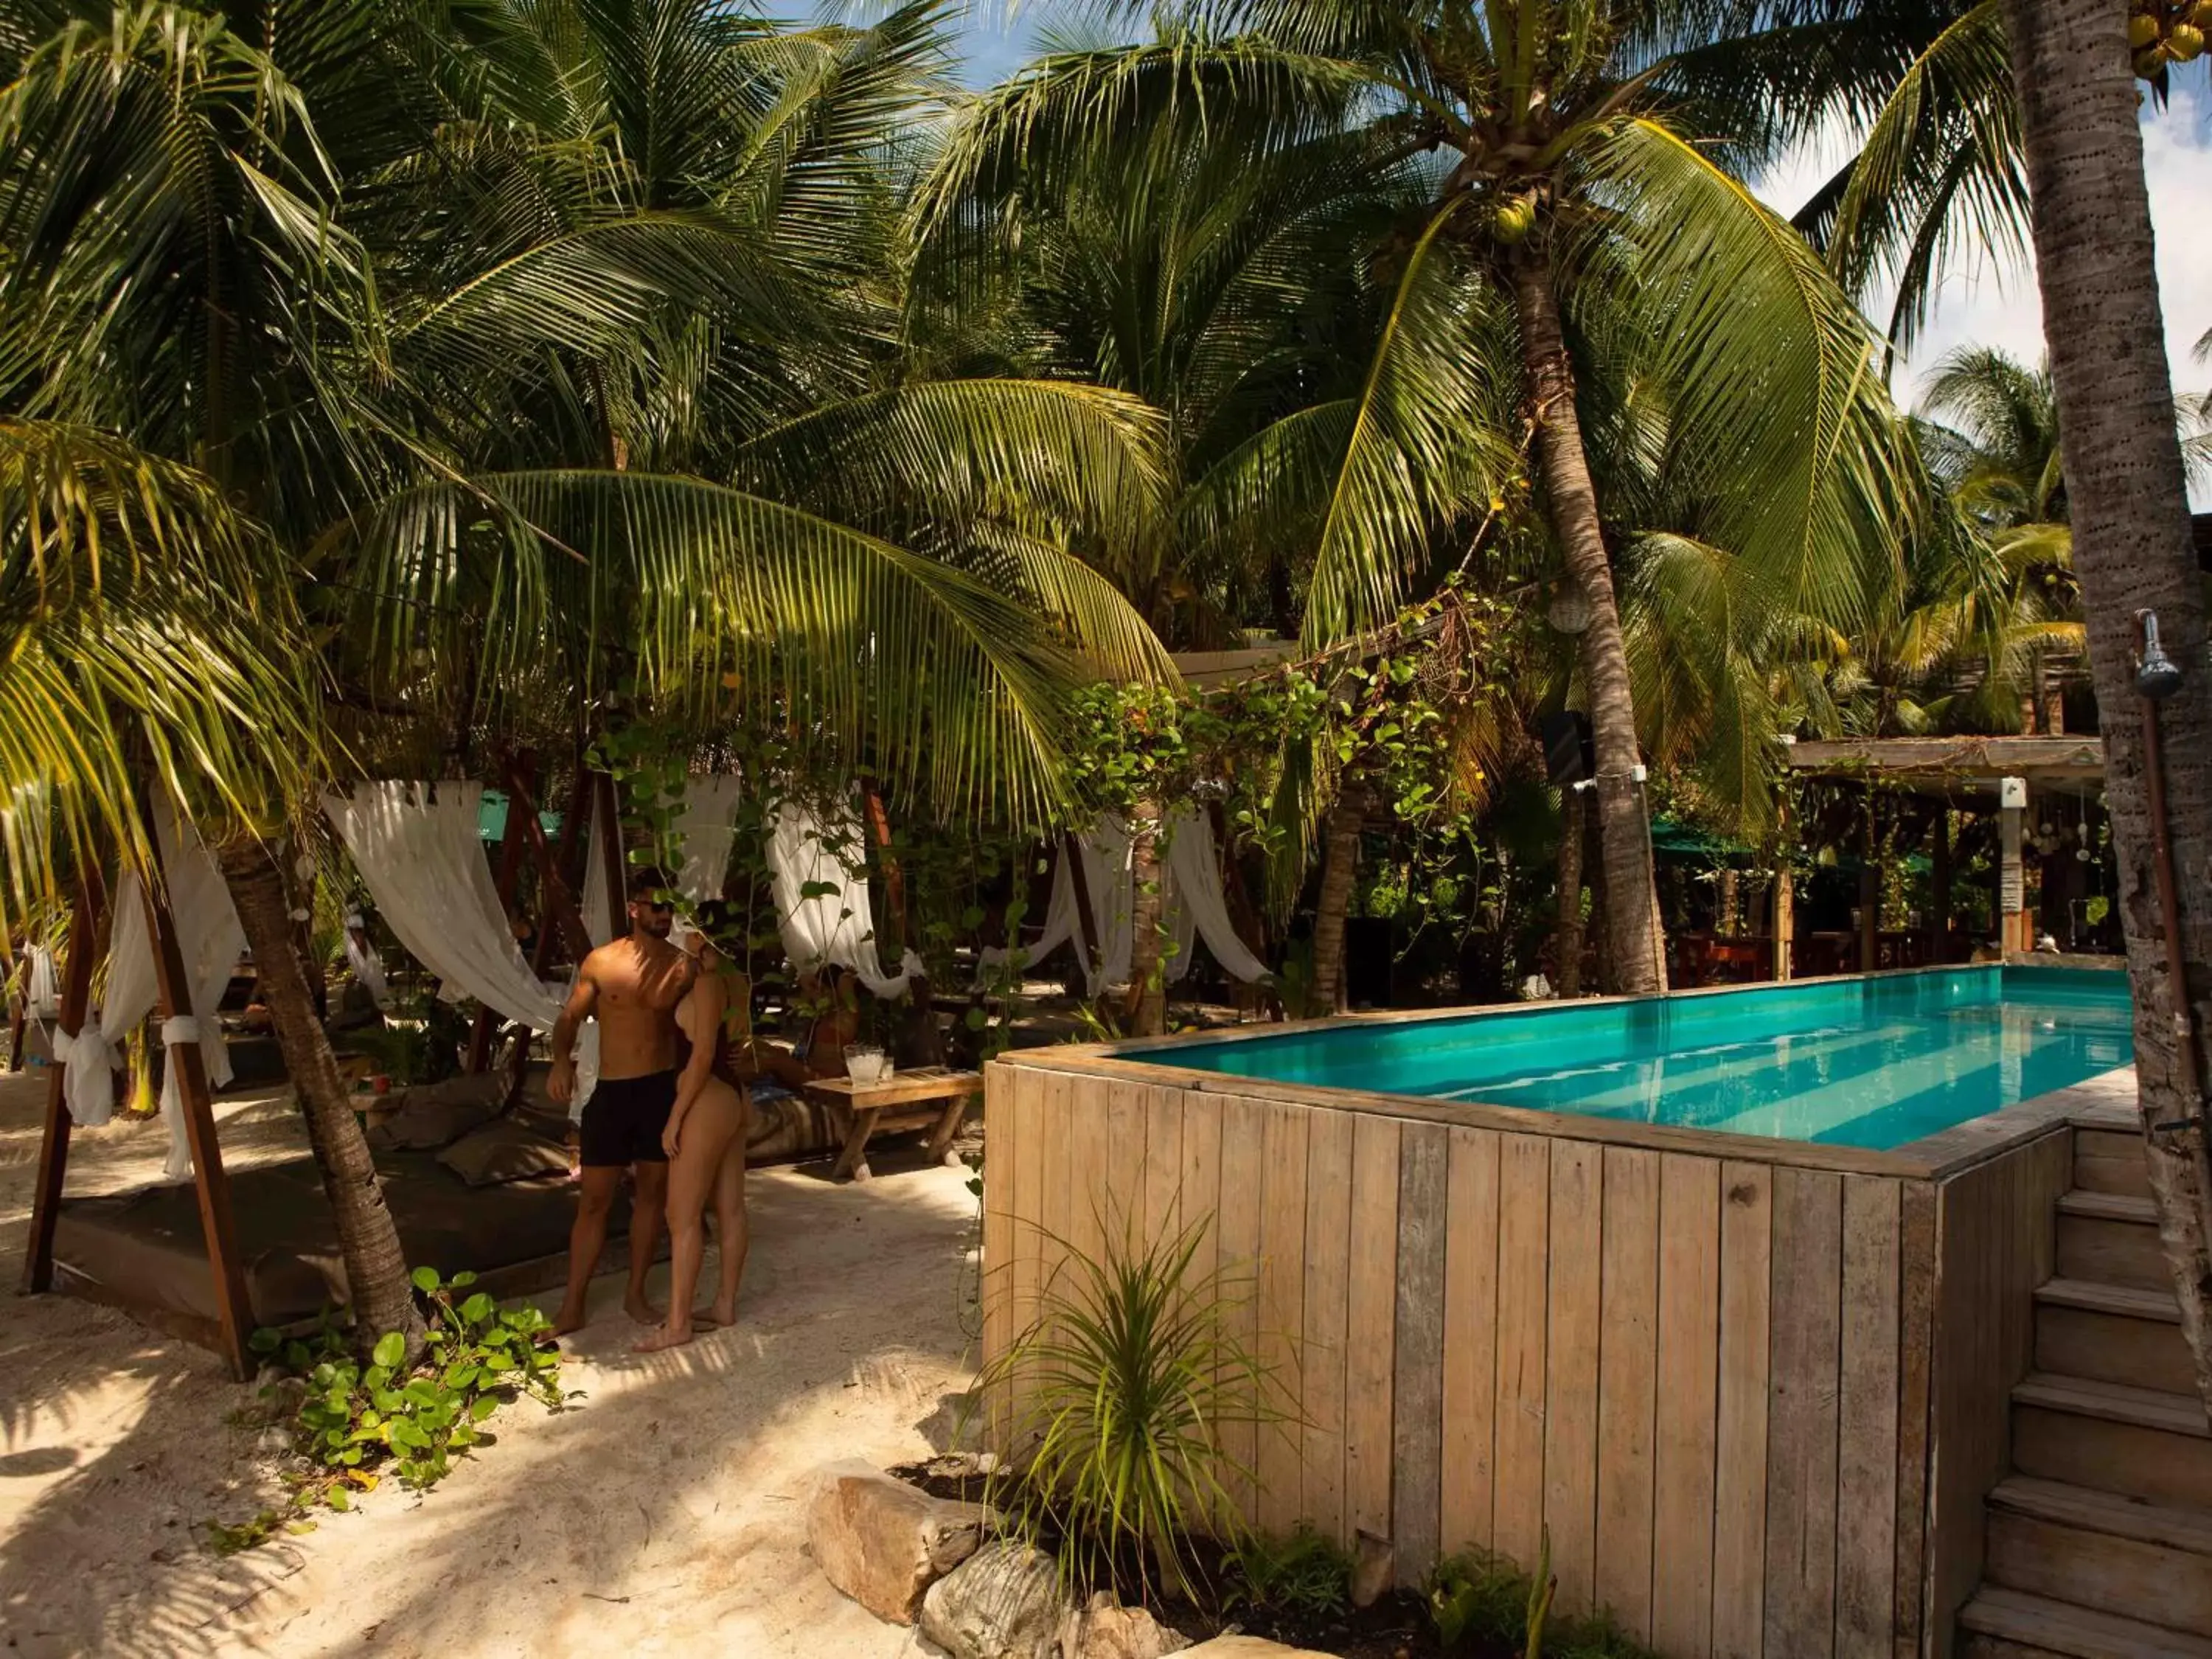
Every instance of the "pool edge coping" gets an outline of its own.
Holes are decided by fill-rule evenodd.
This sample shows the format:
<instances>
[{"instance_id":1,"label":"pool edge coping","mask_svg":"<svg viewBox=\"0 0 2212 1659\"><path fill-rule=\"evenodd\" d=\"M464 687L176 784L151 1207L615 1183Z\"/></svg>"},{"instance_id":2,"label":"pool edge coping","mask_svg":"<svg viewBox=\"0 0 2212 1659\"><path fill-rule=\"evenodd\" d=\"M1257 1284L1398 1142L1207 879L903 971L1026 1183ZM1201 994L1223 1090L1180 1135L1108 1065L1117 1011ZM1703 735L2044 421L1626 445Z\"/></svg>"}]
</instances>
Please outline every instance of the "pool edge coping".
<instances>
[{"instance_id":1,"label":"pool edge coping","mask_svg":"<svg viewBox=\"0 0 2212 1659\"><path fill-rule=\"evenodd\" d=\"M1530 1012L1536 1005L1516 1003L1437 1009L1391 1010L1101 1042L1009 1050L990 1062L1027 1069L1106 1076L1133 1085L1182 1088L1185 1091L1268 1101L1667 1152L1717 1157L1723 1146L1746 1161L1943 1182L2064 1126L2078 1116L2112 1105L2114 1092L2135 1095L2135 1066L2131 1062L1885 1151L1712 1129L1662 1125L1539 1109L1250 1078L1135 1057L1182 1046L1255 1040L1305 1032ZM1856 982L1915 975L1996 970L2027 963L1990 963L1887 970L1847 977ZM1820 984L1824 979L1698 988L1668 994L1674 1000ZM1615 995L1575 1000L1576 1008L1649 1001L1650 998Z\"/></svg>"}]
</instances>

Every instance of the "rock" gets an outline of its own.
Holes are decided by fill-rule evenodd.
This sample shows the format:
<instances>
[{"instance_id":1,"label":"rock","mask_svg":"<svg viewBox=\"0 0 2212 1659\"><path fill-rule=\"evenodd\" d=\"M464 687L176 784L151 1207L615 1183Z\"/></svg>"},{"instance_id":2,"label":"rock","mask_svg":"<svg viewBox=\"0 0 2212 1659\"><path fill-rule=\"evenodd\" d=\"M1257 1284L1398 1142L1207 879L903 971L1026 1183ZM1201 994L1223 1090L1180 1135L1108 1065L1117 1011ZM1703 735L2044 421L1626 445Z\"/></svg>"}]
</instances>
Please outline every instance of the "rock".
<instances>
[{"instance_id":1,"label":"rock","mask_svg":"<svg viewBox=\"0 0 2212 1659\"><path fill-rule=\"evenodd\" d=\"M1163 1659L1166 1655L1181 1653L1189 1646L1188 1638L1170 1627L1161 1626L1146 1608L1121 1607L1108 1594L1100 1591L1080 1613L1073 1613L1064 1621L1060 1638L1061 1659Z\"/></svg>"},{"instance_id":2,"label":"rock","mask_svg":"<svg viewBox=\"0 0 2212 1659\"><path fill-rule=\"evenodd\" d=\"M1364 1609L1373 1605L1390 1587L1394 1575L1395 1554L1391 1541L1364 1530L1358 1531L1355 1540L1354 1567L1349 1594L1354 1607Z\"/></svg>"},{"instance_id":3,"label":"rock","mask_svg":"<svg viewBox=\"0 0 2212 1659\"><path fill-rule=\"evenodd\" d=\"M919 1630L954 1659L1059 1659L1060 1629L1073 1610L1053 1558L1020 1543L1003 1540L988 1544L928 1589L922 1603Z\"/></svg>"},{"instance_id":4,"label":"rock","mask_svg":"<svg viewBox=\"0 0 2212 1659\"><path fill-rule=\"evenodd\" d=\"M1289 1648L1263 1638L1245 1635L1222 1636L1183 1650L1183 1659L1330 1659L1316 1650Z\"/></svg>"},{"instance_id":5,"label":"rock","mask_svg":"<svg viewBox=\"0 0 2212 1659\"><path fill-rule=\"evenodd\" d=\"M834 1586L884 1620L904 1624L914 1622L927 1589L975 1553L989 1525L989 1513L982 1505L937 1499L856 1459L829 1463L817 1471L807 1514L807 1539L816 1562Z\"/></svg>"}]
</instances>

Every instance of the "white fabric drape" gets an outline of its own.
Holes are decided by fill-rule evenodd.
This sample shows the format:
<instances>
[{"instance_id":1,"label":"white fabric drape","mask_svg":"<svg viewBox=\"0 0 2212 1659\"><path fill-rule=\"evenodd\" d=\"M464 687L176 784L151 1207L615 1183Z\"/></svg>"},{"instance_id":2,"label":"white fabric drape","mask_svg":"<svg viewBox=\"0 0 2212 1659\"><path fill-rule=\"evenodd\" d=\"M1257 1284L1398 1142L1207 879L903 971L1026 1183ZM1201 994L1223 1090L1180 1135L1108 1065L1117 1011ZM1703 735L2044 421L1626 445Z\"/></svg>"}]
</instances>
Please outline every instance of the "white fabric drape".
<instances>
[{"instance_id":1,"label":"white fabric drape","mask_svg":"<svg viewBox=\"0 0 2212 1659\"><path fill-rule=\"evenodd\" d=\"M245 937L219 868L197 834L165 803L154 813L154 826L192 1007L164 1024L164 1042L198 1041L210 1086L220 1089L234 1076L216 1012L245 946ZM73 1038L57 1033L55 1052L65 1066L64 1091L74 1121L88 1127L107 1122L113 1112L112 1076L122 1066L118 1041L144 1021L157 1001L157 979L143 887L137 874L126 872L116 883L106 1000ZM184 1122L179 1075L173 1057L165 1068L160 1110L170 1139L165 1175L172 1181L187 1179L192 1171Z\"/></svg>"},{"instance_id":2,"label":"white fabric drape","mask_svg":"<svg viewBox=\"0 0 2212 1659\"><path fill-rule=\"evenodd\" d=\"M357 785L350 796L326 793L323 804L382 915L404 948L445 984L536 1031L550 1031L559 1016L567 989L537 979L514 938L483 852L477 820L482 786L472 781L374 781ZM578 1047L576 1105L587 1097L597 1073L596 1024L586 1027Z\"/></svg>"},{"instance_id":3,"label":"white fabric drape","mask_svg":"<svg viewBox=\"0 0 2212 1659\"><path fill-rule=\"evenodd\" d=\"M580 904L581 921L593 946L604 945L628 930L626 921L627 894L617 895L611 890L602 838L611 833L619 836L618 826L611 830L605 822L600 790L595 787L591 792L586 849L586 867Z\"/></svg>"},{"instance_id":4,"label":"white fabric drape","mask_svg":"<svg viewBox=\"0 0 2212 1659\"><path fill-rule=\"evenodd\" d=\"M49 1024L59 1013L60 989L52 952L43 945L30 945L26 950L24 997L27 1017L34 1021Z\"/></svg>"},{"instance_id":5,"label":"white fabric drape","mask_svg":"<svg viewBox=\"0 0 2212 1659\"><path fill-rule=\"evenodd\" d=\"M1189 971L1193 940L1201 939L1225 972L1247 983L1267 977L1268 970L1237 935L1228 918L1210 818L1198 804L1185 802L1170 811L1161 832L1162 912L1177 950L1168 963L1168 979L1180 981ZM1108 813L1081 839L1079 848L1098 952L1083 963L1088 994L1097 995L1108 985L1127 982L1131 974L1134 884L1132 838L1125 822ZM1043 930L1037 939L1023 946L1028 963L1038 963L1063 943L1072 943L1081 955L1083 944L1077 885L1063 847L1055 864ZM986 951L986 962L1004 961L1006 951Z\"/></svg>"},{"instance_id":6,"label":"white fabric drape","mask_svg":"<svg viewBox=\"0 0 2212 1659\"><path fill-rule=\"evenodd\" d=\"M684 896L695 903L721 896L737 835L737 817L743 794L742 781L734 775L696 775L689 781L675 830L683 860L678 874L678 888Z\"/></svg>"},{"instance_id":7,"label":"white fabric drape","mask_svg":"<svg viewBox=\"0 0 2212 1659\"><path fill-rule=\"evenodd\" d=\"M905 995L910 981L925 971L921 959L910 949L902 955L898 974L886 975L878 958L865 867L858 863L860 842L859 825L848 812L825 830L805 808L788 801L779 806L770 820L768 854L773 896L786 952L795 969L806 971L831 962L850 969L875 996L889 1000Z\"/></svg>"},{"instance_id":8,"label":"white fabric drape","mask_svg":"<svg viewBox=\"0 0 2212 1659\"><path fill-rule=\"evenodd\" d=\"M1210 815L1195 803L1185 803L1170 815L1164 869L1164 892L1174 938L1181 948L1171 963L1170 978L1180 979L1189 970L1193 935L1202 939L1216 963L1232 978L1249 984L1267 977L1269 970L1237 935L1227 913L1218 854Z\"/></svg>"},{"instance_id":9,"label":"white fabric drape","mask_svg":"<svg viewBox=\"0 0 2212 1659\"><path fill-rule=\"evenodd\" d=\"M345 918L343 949L349 969L356 979L369 994L375 1007L381 1012L389 1006L388 984L380 957L366 939L365 918L356 913Z\"/></svg>"}]
</instances>

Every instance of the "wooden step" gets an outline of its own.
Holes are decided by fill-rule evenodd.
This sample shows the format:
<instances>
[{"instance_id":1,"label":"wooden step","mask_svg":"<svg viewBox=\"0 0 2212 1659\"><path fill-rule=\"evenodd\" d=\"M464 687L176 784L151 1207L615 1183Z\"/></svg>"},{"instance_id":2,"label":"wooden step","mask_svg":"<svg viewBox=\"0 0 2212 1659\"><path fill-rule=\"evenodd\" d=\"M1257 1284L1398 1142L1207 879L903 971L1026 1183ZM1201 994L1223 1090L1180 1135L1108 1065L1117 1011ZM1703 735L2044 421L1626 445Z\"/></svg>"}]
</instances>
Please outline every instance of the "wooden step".
<instances>
[{"instance_id":1,"label":"wooden step","mask_svg":"<svg viewBox=\"0 0 2212 1659\"><path fill-rule=\"evenodd\" d=\"M2179 1394L2194 1392L2194 1365L2179 1330L2178 1304L2168 1290L2055 1279L2036 1291L2035 1363L2038 1370Z\"/></svg>"},{"instance_id":2,"label":"wooden step","mask_svg":"<svg viewBox=\"0 0 2212 1659\"><path fill-rule=\"evenodd\" d=\"M2061 1278L2157 1288L2171 1283L2156 1229L2155 1212L2150 1199L2129 1195L2073 1190L2061 1195L2057 1205L2057 1270Z\"/></svg>"},{"instance_id":3,"label":"wooden step","mask_svg":"<svg viewBox=\"0 0 2212 1659\"><path fill-rule=\"evenodd\" d=\"M2075 1132L2073 1182L2075 1189L2146 1198L2151 1195L2141 1132L2133 1128L2124 1131L2077 1127Z\"/></svg>"},{"instance_id":4,"label":"wooden step","mask_svg":"<svg viewBox=\"0 0 2212 1659\"><path fill-rule=\"evenodd\" d=\"M1995 1655L2059 1655L2069 1659L2212 1659L2212 1638L2165 1629L2119 1615L2087 1609L2006 1588L1984 1585L1959 1613L1960 1629L1997 1644L1977 1647L1970 1638L1966 1652Z\"/></svg>"},{"instance_id":5,"label":"wooden step","mask_svg":"<svg viewBox=\"0 0 2212 1659\"><path fill-rule=\"evenodd\" d=\"M2212 1511L2180 1510L2058 1483L2014 1477L2000 1484L1989 1497L1986 1577L1990 1583L2181 1632L2212 1632Z\"/></svg>"},{"instance_id":6,"label":"wooden step","mask_svg":"<svg viewBox=\"0 0 2212 1659\"><path fill-rule=\"evenodd\" d=\"M2184 1509L2212 1510L2212 1427L2196 1396L2033 1372L2013 1390L2012 1426L2014 1470L2021 1475L2108 1492Z\"/></svg>"}]
</instances>

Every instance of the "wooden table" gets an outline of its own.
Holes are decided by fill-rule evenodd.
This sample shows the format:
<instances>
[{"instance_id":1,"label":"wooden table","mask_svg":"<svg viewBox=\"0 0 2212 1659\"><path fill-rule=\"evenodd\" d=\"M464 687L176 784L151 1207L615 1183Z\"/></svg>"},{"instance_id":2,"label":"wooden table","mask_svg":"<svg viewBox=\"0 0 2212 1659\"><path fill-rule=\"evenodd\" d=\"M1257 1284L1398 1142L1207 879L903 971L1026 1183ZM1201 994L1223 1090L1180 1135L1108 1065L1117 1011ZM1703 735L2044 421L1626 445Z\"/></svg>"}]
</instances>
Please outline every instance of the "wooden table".
<instances>
[{"instance_id":1,"label":"wooden table","mask_svg":"<svg viewBox=\"0 0 2212 1659\"><path fill-rule=\"evenodd\" d=\"M931 1161L949 1161L949 1151L970 1097L981 1091L983 1079L979 1072L928 1067L900 1072L884 1082L858 1085L844 1078L817 1079L805 1085L807 1098L848 1114L849 1124L845 1142L832 1170L831 1179L869 1180L872 1173L865 1158L869 1139L878 1131L931 1130L927 1150Z\"/></svg>"}]
</instances>

